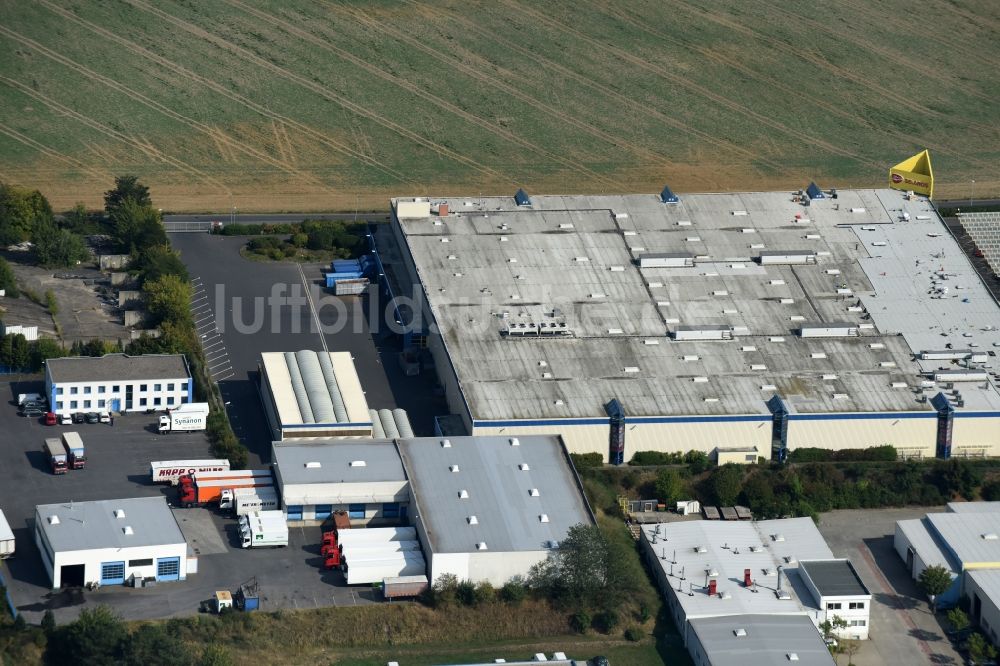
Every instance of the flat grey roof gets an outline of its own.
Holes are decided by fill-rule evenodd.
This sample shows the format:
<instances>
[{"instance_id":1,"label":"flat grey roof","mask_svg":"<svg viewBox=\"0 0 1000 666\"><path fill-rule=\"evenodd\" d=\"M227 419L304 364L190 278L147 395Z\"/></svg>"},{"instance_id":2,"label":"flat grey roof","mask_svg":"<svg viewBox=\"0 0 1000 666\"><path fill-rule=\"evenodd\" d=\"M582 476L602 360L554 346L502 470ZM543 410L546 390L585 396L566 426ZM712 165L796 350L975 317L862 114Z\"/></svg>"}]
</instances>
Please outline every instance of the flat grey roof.
<instances>
[{"instance_id":1,"label":"flat grey roof","mask_svg":"<svg viewBox=\"0 0 1000 666\"><path fill-rule=\"evenodd\" d=\"M846 559L799 561L799 569L805 571L822 596L867 596L871 594L860 578L850 561Z\"/></svg>"},{"instance_id":2,"label":"flat grey roof","mask_svg":"<svg viewBox=\"0 0 1000 666\"><path fill-rule=\"evenodd\" d=\"M809 618L803 615L794 616L772 615L736 615L730 616L694 619L689 625L708 656L710 666L787 666L790 662L805 666L834 666L835 662L815 626ZM742 629L746 634L738 637L735 632ZM797 655L798 661L791 661L790 654Z\"/></svg>"},{"instance_id":3,"label":"flat grey roof","mask_svg":"<svg viewBox=\"0 0 1000 666\"><path fill-rule=\"evenodd\" d=\"M956 558L962 569L971 568L984 563L1000 562L1000 512L965 512L961 513L928 513L925 520L930 529L938 535L948 552Z\"/></svg>"},{"instance_id":4,"label":"flat grey roof","mask_svg":"<svg viewBox=\"0 0 1000 666\"><path fill-rule=\"evenodd\" d=\"M808 208L792 202L791 192L685 194L678 205L663 205L656 194L613 196L532 196L533 209L518 208L510 197L434 199L450 205L448 217L403 218L399 223L473 419L480 421L605 417L604 403L617 396L629 416L767 415L766 401L775 392L784 396L792 413L933 411L913 390L937 362L914 362L913 354L945 345L991 349L1000 339L1000 310L928 201L893 190L839 190L837 199L814 200ZM677 326L724 325L734 330L732 341L674 341L666 335ZM1000 410L1000 394L992 380L988 387L962 386L964 410ZM844 322L860 328L854 338L800 338L796 333L803 323ZM573 334L544 338L499 335L505 324L558 322ZM647 253L694 253L695 267L641 268L635 259ZM760 265L752 260L761 254L815 252L815 265ZM953 287L943 298L931 298L932 279ZM988 366L1000 371L1000 358L989 357Z\"/></svg>"},{"instance_id":5,"label":"flat grey roof","mask_svg":"<svg viewBox=\"0 0 1000 666\"><path fill-rule=\"evenodd\" d=\"M36 520L54 551L67 551L183 544L185 540L175 518L164 497L149 497L37 505L36 510ZM115 510L124 510L124 518L115 517ZM123 531L126 526L131 527L133 534L127 536ZM51 516L58 516L58 524L52 524Z\"/></svg>"},{"instance_id":6,"label":"flat grey roof","mask_svg":"<svg viewBox=\"0 0 1000 666\"><path fill-rule=\"evenodd\" d=\"M955 501L947 504L947 511L953 513L1000 513L1000 501Z\"/></svg>"},{"instance_id":7,"label":"flat grey roof","mask_svg":"<svg viewBox=\"0 0 1000 666\"><path fill-rule=\"evenodd\" d=\"M69 357L46 360L46 367L53 382L75 382L127 380L164 380L171 379L180 380L187 379L190 375L185 358L182 354L164 355L149 355L131 356L124 354L109 354L102 357Z\"/></svg>"},{"instance_id":8,"label":"flat grey roof","mask_svg":"<svg viewBox=\"0 0 1000 666\"><path fill-rule=\"evenodd\" d=\"M278 469L282 483L288 485L322 483L358 483L392 481L405 481L407 477L393 440L354 440L328 439L289 444L289 440L273 443L273 459ZM364 466L349 463L364 461ZM311 463L319 463L319 467L307 465Z\"/></svg>"},{"instance_id":9,"label":"flat grey roof","mask_svg":"<svg viewBox=\"0 0 1000 666\"><path fill-rule=\"evenodd\" d=\"M436 553L477 552L476 544L485 542L489 552L541 551L549 547L550 542L563 540L570 526L581 523L590 524L593 519L569 462L560 438L556 436L519 436L515 447L507 437L467 437L401 439L397 442L411 486L411 493L425 527L431 550ZM477 524L469 524L469 516L475 516ZM460 497L461 490L467 491L468 497ZM549 522L541 522L544 514Z\"/></svg>"}]
</instances>

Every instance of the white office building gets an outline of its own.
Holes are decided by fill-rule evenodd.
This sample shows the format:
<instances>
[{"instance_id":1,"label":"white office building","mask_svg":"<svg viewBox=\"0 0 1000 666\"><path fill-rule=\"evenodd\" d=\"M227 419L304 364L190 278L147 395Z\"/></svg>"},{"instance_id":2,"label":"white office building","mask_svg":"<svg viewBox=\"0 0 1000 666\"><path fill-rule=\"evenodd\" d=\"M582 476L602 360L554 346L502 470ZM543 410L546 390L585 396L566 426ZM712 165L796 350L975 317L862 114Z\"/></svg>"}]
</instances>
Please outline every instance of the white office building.
<instances>
[{"instance_id":1,"label":"white office building","mask_svg":"<svg viewBox=\"0 0 1000 666\"><path fill-rule=\"evenodd\" d=\"M49 398L52 411L60 415L91 411L128 412L168 409L193 400L193 380L185 358L182 354L129 356L124 354L109 354L102 357L68 357L48 360L45 364L46 394Z\"/></svg>"},{"instance_id":2,"label":"white office building","mask_svg":"<svg viewBox=\"0 0 1000 666\"><path fill-rule=\"evenodd\" d=\"M846 627L836 628L835 632L839 637L857 640L867 640L869 636L870 615L872 596L849 560L845 559L820 560L800 561L798 567L799 576L820 612L820 622L829 621L833 623L837 617L848 623Z\"/></svg>"},{"instance_id":3,"label":"white office building","mask_svg":"<svg viewBox=\"0 0 1000 666\"><path fill-rule=\"evenodd\" d=\"M197 560L188 556L188 545L164 497L152 497L84 502L69 502L36 506L34 536L53 589L97 583L101 585L117 585L152 579L158 582L182 580L195 571Z\"/></svg>"}]
</instances>

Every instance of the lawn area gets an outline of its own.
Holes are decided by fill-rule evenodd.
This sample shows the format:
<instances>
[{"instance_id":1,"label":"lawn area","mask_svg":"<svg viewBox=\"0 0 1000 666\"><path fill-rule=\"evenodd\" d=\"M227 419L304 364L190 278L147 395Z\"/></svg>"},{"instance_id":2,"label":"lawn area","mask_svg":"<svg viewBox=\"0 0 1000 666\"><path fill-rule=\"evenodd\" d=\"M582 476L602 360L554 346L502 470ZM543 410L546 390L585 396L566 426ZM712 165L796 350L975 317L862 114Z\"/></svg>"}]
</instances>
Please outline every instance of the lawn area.
<instances>
[{"instance_id":1,"label":"lawn area","mask_svg":"<svg viewBox=\"0 0 1000 666\"><path fill-rule=\"evenodd\" d=\"M887 166L927 146L933 153L940 197L963 196L972 177L981 196L1000 194L1000 180L991 168L1000 156L1000 127L994 102L1000 95L1000 4L987 0L933 0L917 5L901 0L798 4L735 0L712 2L554 0L541 7L523 0L460 1L230 0L215 2L116 0L100 3L42 0L5 5L0 47L0 179L41 189L60 210L82 201L94 208L113 174L136 173L167 211L382 209L390 195L531 192L657 192L666 181L678 192L803 187L811 178L825 186L884 185Z\"/></svg>"}]
</instances>

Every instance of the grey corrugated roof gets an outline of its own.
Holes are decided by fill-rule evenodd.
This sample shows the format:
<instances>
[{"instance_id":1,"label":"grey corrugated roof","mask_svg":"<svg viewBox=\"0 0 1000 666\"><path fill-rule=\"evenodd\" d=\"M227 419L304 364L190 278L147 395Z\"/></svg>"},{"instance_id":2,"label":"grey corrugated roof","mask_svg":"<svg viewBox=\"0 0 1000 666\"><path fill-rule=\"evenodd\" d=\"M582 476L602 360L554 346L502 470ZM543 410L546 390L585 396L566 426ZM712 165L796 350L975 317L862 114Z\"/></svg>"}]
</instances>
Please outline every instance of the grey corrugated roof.
<instances>
[{"instance_id":1,"label":"grey corrugated roof","mask_svg":"<svg viewBox=\"0 0 1000 666\"><path fill-rule=\"evenodd\" d=\"M509 197L451 199L449 216L429 225L428 219L403 219L400 224L474 420L487 420L603 417L603 404L617 396L631 416L670 416L766 414L764 385L776 385L794 413L934 411L912 392L924 371L911 354L949 342L966 348L972 340L986 350L1000 333L985 331L988 315L1000 320L997 304L982 298L983 287L928 202L888 190L844 190L837 200L820 200L803 210L785 192L686 195L678 205L664 206L656 195L596 196L535 196L532 209L518 208ZM946 270L960 272L963 287L947 305L953 340L941 340L937 315L925 315L945 301L930 300L923 284L915 290L911 276L915 260L925 272L941 250L947 255ZM877 325L854 339L800 338L796 332L805 321ZM574 335L549 339L501 337L504 324L559 322L566 323ZM666 334L678 326L733 326L734 341L673 341ZM818 257L815 266L758 265L751 258L799 246ZM696 268L640 268L634 260L648 253L692 253L699 256ZM1000 408L996 388L962 387L967 409ZM869 241L886 236L906 259L891 265L871 256L882 251ZM898 210L909 210L911 222L897 222ZM708 376L708 383L692 383L691 376ZM981 324L968 340L960 334ZM916 349L914 340L934 339ZM850 311L861 302L868 312ZM844 284L853 294L837 294ZM890 386L906 380L910 387Z\"/></svg>"},{"instance_id":2,"label":"grey corrugated roof","mask_svg":"<svg viewBox=\"0 0 1000 666\"><path fill-rule=\"evenodd\" d=\"M869 591L860 578L850 561L846 559L799 561L799 569L805 571L822 596L859 596L870 595Z\"/></svg>"},{"instance_id":3,"label":"grey corrugated roof","mask_svg":"<svg viewBox=\"0 0 1000 666\"><path fill-rule=\"evenodd\" d=\"M957 559L962 569L981 563L991 563L1000 562L1000 512L983 512L979 513L928 513L925 519L929 526Z\"/></svg>"},{"instance_id":4,"label":"grey corrugated roof","mask_svg":"<svg viewBox=\"0 0 1000 666\"><path fill-rule=\"evenodd\" d=\"M289 444L288 440L273 443L274 462L277 466L283 484L357 483L391 481L406 481L406 476L393 440L350 440L328 439L299 444ZM365 461L365 466L350 466L351 461ZM306 467L307 463L320 462L320 467Z\"/></svg>"},{"instance_id":5,"label":"grey corrugated roof","mask_svg":"<svg viewBox=\"0 0 1000 666\"><path fill-rule=\"evenodd\" d=\"M54 551L83 550L181 544L186 541L164 496L81 502L74 502L40 505L36 507L36 519ZM118 509L124 510L125 518L118 518L113 514ZM132 527L133 535L125 535L122 529L127 526ZM58 516L58 524L51 524L50 516Z\"/></svg>"},{"instance_id":6,"label":"grey corrugated roof","mask_svg":"<svg viewBox=\"0 0 1000 666\"><path fill-rule=\"evenodd\" d=\"M47 360L46 364L49 374L54 382L74 382L128 380L184 380L190 376L184 356L180 354L168 355L151 355L131 356L124 354L109 354L102 357L69 357Z\"/></svg>"},{"instance_id":7,"label":"grey corrugated roof","mask_svg":"<svg viewBox=\"0 0 1000 666\"><path fill-rule=\"evenodd\" d=\"M397 441L411 485L411 493L426 529L431 550L436 553L477 552L476 544L485 541L490 552L538 551L546 549L550 541L562 541L571 525L593 521L560 439L555 436L520 436L518 446L512 446L508 437L449 437L450 447L442 446L442 438L401 439ZM469 516L476 516L478 524L469 524ZM468 491L468 498L459 497L462 490ZM540 515L546 515L549 522L540 522ZM538 496L531 496L531 489L538 489ZM456 473L449 469L454 465L459 466ZM522 464L528 465L527 471L519 469Z\"/></svg>"},{"instance_id":8,"label":"grey corrugated roof","mask_svg":"<svg viewBox=\"0 0 1000 666\"><path fill-rule=\"evenodd\" d=\"M793 616L771 615L737 615L723 617L701 618L690 621L690 625L709 658L709 666L786 666L790 663L806 666L834 666L835 662L812 621L804 615ZM745 630L746 636L735 636L737 629ZM789 655L794 653L798 657L798 661L790 661Z\"/></svg>"}]
</instances>

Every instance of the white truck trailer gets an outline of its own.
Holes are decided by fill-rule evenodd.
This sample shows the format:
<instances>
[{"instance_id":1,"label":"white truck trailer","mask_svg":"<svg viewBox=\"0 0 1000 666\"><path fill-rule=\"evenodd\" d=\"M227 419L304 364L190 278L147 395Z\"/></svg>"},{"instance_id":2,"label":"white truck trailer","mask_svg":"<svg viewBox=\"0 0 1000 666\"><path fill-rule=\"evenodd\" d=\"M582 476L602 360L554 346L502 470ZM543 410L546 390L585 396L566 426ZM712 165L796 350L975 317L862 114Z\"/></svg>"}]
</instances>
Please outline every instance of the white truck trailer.
<instances>
[{"instance_id":1,"label":"white truck trailer","mask_svg":"<svg viewBox=\"0 0 1000 666\"><path fill-rule=\"evenodd\" d=\"M284 547L288 545L288 530L286 517L282 511L255 511L240 517L240 531L243 548L274 547Z\"/></svg>"},{"instance_id":2,"label":"white truck trailer","mask_svg":"<svg viewBox=\"0 0 1000 666\"><path fill-rule=\"evenodd\" d=\"M14 553L15 549L15 541L13 532L1 509L0 511L0 559L11 557Z\"/></svg>"},{"instance_id":3,"label":"white truck trailer","mask_svg":"<svg viewBox=\"0 0 1000 666\"><path fill-rule=\"evenodd\" d=\"M183 460L155 461L150 463L152 483L168 483L172 485L177 485L181 476L190 475L199 472L225 472L230 470L230 461L223 459L208 459L204 460Z\"/></svg>"},{"instance_id":4,"label":"white truck trailer","mask_svg":"<svg viewBox=\"0 0 1000 666\"><path fill-rule=\"evenodd\" d=\"M166 414L160 416L158 429L160 433L201 431L206 429L209 410L209 403L184 403L175 408L168 409Z\"/></svg>"},{"instance_id":5,"label":"white truck trailer","mask_svg":"<svg viewBox=\"0 0 1000 666\"><path fill-rule=\"evenodd\" d=\"M226 503L228 495L228 506L232 507L236 516L241 516L256 511L271 511L280 509L280 503L277 491L272 487L253 487L249 488L241 488L227 489L222 491L220 502L220 508Z\"/></svg>"},{"instance_id":6,"label":"white truck trailer","mask_svg":"<svg viewBox=\"0 0 1000 666\"><path fill-rule=\"evenodd\" d=\"M384 578L420 575L427 575L426 563L422 553L413 551L386 554L379 559L367 559L344 563L346 575L346 581L348 585L380 583Z\"/></svg>"},{"instance_id":7,"label":"white truck trailer","mask_svg":"<svg viewBox=\"0 0 1000 666\"><path fill-rule=\"evenodd\" d=\"M374 545L396 541L414 541L418 539L415 527L389 527L385 528L371 528L341 531L338 537L338 543L345 549L352 545Z\"/></svg>"}]
</instances>

